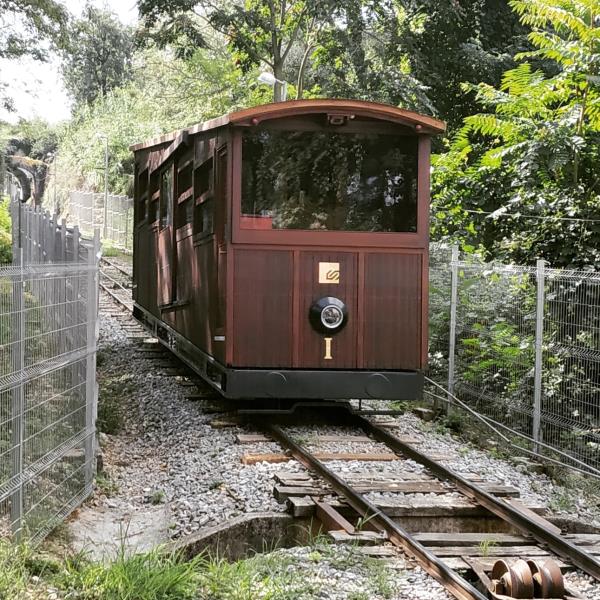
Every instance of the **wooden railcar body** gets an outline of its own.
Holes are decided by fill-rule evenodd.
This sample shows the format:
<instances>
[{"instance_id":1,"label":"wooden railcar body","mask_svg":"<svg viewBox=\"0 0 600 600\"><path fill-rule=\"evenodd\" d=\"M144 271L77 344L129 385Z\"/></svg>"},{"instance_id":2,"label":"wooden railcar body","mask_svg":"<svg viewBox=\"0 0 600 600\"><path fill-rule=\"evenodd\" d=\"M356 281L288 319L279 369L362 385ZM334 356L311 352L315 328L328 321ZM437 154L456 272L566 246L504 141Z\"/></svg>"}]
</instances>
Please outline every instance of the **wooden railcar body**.
<instances>
[{"instance_id":1,"label":"wooden railcar body","mask_svg":"<svg viewBox=\"0 0 600 600\"><path fill-rule=\"evenodd\" d=\"M431 136L443 130L443 122L382 104L340 100L312 100L278 103L244 110L131 147L135 155L134 312L158 337L227 397L238 398L411 398L419 393L427 357L429 161ZM402 158L414 155L415 216L411 231L319 230L274 227L274 219L284 219L276 212L243 209L252 204L244 177L251 178L259 191L268 169L272 187L286 187L277 178L277 153L248 168L251 144L265 135L281 144L288 136L299 147L316 132L323 136L387 136L404 147ZM318 330L308 316L318 298L341 298L348 313L342 327L337 331ZM356 182L346 177L346 186L374 186L375 176ZM286 205L279 212L293 221L295 207ZM319 228L332 216L315 216ZM377 169L376 160L371 160L369 169ZM368 214L383 214L386 207ZM285 160L295 160L295 150Z\"/></svg>"}]
</instances>

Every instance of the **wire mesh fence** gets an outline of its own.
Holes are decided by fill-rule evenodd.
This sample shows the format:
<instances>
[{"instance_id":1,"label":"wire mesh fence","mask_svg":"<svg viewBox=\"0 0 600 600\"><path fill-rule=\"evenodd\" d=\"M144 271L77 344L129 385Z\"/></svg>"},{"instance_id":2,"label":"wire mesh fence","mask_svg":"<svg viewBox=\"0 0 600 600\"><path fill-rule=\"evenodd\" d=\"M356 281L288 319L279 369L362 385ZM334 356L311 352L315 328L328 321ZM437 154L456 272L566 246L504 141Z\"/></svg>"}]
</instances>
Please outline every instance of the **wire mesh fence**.
<instances>
[{"instance_id":1,"label":"wire mesh fence","mask_svg":"<svg viewBox=\"0 0 600 600\"><path fill-rule=\"evenodd\" d=\"M459 260L457 249L434 245L431 252L430 357L431 378L449 390L446 398L435 393L437 402L446 399L452 403L452 393L492 425L501 429L519 445L534 453L600 475L600 273L549 269L540 260L536 268L485 263L473 256Z\"/></svg>"},{"instance_id":2,"label":"wire mesh fence","mask_svg":"<svg viewBox=\"0 0 600 600\"><path fill-rule=\"evenodd\" d=\"M115 247L128 252L132 252L133 244L133 199L123 195L107 195L107 201L105 209L105 195L100 193L74 191L70 193L68 214L70 223L76 224L84 235L92 235L95 229L100 229L102 240L110 243Z\"/></svg>"},{"instance_id":3,"label":"wire mesh fence","mask_svg":"<svg viewBox=\"0 0 600 600\"><path fill-rule=\"evenodd\" d=\"M69 514L92 491L95 460L96 385L95 380L96 325L97 315L98 239L91 243L82 241L77 230L68 229L40 210L16 202L11 205L13 225L13 265L0 265L0 535L14 534L18 538L28 537L34 543L40 540Z\"/></svg>"}]
</instances>

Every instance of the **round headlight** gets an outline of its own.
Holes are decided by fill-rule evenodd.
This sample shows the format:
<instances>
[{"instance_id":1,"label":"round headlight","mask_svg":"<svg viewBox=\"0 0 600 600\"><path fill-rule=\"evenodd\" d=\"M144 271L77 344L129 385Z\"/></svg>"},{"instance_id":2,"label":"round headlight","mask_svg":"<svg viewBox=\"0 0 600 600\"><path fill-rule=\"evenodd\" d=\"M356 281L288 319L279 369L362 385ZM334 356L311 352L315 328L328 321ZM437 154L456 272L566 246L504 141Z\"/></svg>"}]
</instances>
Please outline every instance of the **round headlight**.
<instances>
[{"instance_id":1,"label":"round headlight","mask_svg":"<svg viewBox=\"0 0 600 600\"><path fill-rule=\"evenodd\" d=\"M330 335L339 331L344 328L348 320L347 308L343 301L334 297L323 297L312 304L309 311L309 318L312 325L316 331Z\"/></svg>"},{"instance_id":2,"label":"round headlight","mask_svg":"<svg viewBox=\"0 0 600 600\"><path fill-rule=\"evenodd\" d=\"M332 304L329 304L323 308L320 315L321 323L328 329L335 329L339 327L344 319L344 315L340 307Z\"/></svg>"}]
</instances>

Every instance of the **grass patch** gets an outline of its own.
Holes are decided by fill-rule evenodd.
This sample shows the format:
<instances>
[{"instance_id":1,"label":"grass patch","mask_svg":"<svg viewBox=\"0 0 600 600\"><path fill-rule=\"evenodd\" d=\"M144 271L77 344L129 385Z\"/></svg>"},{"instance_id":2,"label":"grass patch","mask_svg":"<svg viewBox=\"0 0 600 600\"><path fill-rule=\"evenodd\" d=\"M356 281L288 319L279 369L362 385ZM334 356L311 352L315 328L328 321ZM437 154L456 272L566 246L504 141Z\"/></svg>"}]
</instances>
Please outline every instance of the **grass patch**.
<instances>
[{"instance_id":1,"label":"grass patch","mask_svg":"<svg viewBox=\"0 0 600 600\"><path fill-rule=\"evenodd\" d=\"M292 557L279 553L260 555L241 561L230 563L224 560L216 560L206 563L200 575L200 585L198 598L209 598L213 600L254 600L258 598L273 600L293 600L316 597L319 590L309 581L299 573L290 568L295 562Z\"/></svg>"},{"instance_id":2,"label":"grass patch","mask_svg":"<svg viewBox=\"0 0 600 600\"><path fill-rule=\"evenodd\" d=\"M7 542L0 541L0 598L4 598L14 600L19 600L26 597L26 593L33 574L28 569L27 564L32 555L30 550L27 546L23 545L15 547Z\"/></svg>"},{"instance_id":3,"label":"grass patch","mask_svg":"<svg viewBox=\"0 0 600 600\"><path fill-rule=\"evenodd\" d=\"M157 550L144 554L127 556L123 548L115 561L107 565L89 562L79 556L65 560L64 568L53 580L57 588L66 594L66 597L84 600L190 600L198 597L199 571L205 560L200 557L188 562L179 554L164 554Z\"/></svg>"}]
</instances>

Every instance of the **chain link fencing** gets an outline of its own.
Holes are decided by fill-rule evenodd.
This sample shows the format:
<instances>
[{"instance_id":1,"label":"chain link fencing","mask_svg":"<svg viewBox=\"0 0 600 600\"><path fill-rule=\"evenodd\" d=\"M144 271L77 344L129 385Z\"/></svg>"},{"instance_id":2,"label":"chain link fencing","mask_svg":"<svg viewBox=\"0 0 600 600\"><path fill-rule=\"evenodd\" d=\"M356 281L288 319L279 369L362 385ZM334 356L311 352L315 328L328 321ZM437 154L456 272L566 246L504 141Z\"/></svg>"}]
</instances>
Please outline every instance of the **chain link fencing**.
<instances>
[{"instance_id":1,"label":"chain link fencing","mask_svg":"<svg viewBox=\"0 0 600 600\"><path fill-rule=\"evenodd\" d=\"M97 406L95 368L98 298L98 236L91 242L82 241L77 228L70 229L39 209L15 201L10 205L13 228L13 265L0 265L0 535L39 542L92 492L95 469L95 425Z\"/></svg>"},{"instance_id":2,"label":"chain link fencing","mask_svg":"<svg viewBox=\"0 0 600 600\"><path fill-rule=\"evenodd\" d=\"M455 407L459 400L515 446L553 461L600 476L600 272L553 270L540 261L535 268L484 262L473 256L460 258L457 249L432 244L430 263L430 378L448 391L444 394L438 388L427 390L437 403Z\"/></svg>"},{"instance_id":3,"label":"chain link fencing","mask_svg":"<svg viewBox=\"0 0 600 600\"><path fill-rule=\"evenodd\" d=\"M100 229L102 240L123 251L132 252L133 244L133 199L123 195L108 195L105 209L105 195L100 193L72 191L69 196L68 218L70 223L77 225L82 233L87 236L92 236L95 229Z\"/></svg>"}]
</instances>

